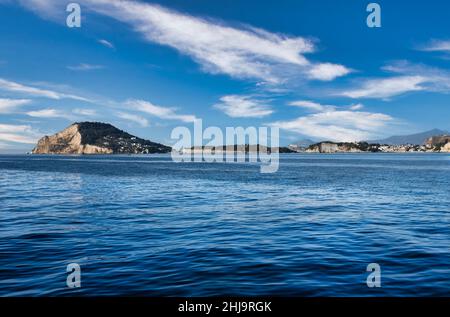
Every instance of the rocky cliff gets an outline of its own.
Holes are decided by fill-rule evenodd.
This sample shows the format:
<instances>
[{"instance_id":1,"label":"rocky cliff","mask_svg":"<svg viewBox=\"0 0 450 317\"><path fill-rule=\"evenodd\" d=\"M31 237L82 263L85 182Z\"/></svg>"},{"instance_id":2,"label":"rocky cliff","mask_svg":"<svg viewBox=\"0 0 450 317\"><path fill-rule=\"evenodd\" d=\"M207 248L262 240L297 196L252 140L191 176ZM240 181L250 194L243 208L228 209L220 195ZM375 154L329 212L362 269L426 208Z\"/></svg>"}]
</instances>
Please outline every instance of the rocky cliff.
<instances>
[{"instance_id":1,"label":"rocky cliff","mask_svg":"<svg viewBox=\"0 0 450 317\"><path fill-rule=\"evenodd\" d=\"M442 146L448 144L446 143L450 143L450 135L440 135L438 136L434 136L427 139L426 142L427 145L436 146Z\"/></svg>"},{"instance_id":2,"label":"rocky cliff","mask_svg":"<svg viewBox=\"0 0 450 317\"><path fill-rule=\"evenodd\" d=\"M427 146L435 149L435 151L446 152L450 152L450 135L442 135L438 136L434 136L427 139L426 144Z\"/></svg>"},{"instance_id":3,"label":"rocky cliff","mask_svg":"<svg viewBox=\"0 0 450 317\"><path fill-rule=\"evenodd\" d=\"M353 143L347 142L336 143L334 142L323 142L311 145L304 151L309 152L325 153L356 152L379 152L377 145L371 144L364 142Z\"/></svg>"},{"instance_id":4,"label":"rocky cliff","mask_svg":"<svg viewBox=\"0 0 450 317\"><path fill-rule=\"evenodd\" d=\"M94 122L82 122L80 123L75 123L62 131L51 136L46 136L40 139L37 145L32 152L34 154L138 154L161 153L167 153L171 151L171 148L161 144L142 139L124 132L109 124Z\"/></svg>"}]
</instances>

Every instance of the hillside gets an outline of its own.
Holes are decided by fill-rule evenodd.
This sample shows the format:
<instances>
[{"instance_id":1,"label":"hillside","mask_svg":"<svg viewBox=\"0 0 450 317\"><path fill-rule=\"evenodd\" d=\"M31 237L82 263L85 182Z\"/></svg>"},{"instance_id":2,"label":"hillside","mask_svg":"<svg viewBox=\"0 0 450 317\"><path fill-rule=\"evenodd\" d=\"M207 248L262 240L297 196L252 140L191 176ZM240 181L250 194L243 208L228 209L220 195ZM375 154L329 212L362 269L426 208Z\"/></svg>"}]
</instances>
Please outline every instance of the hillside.
<instances>
[{"instance_id":1,"label":"hillside","mask_svg":"<svg viewBox=\"0 0 450 317\"><path fill-rule=\"evenodd\" d=\"M134 136L115 127L110 124L95 122L80 122L71 125L62 131L50 136L45 136L39 140L37 145L32 152L34 154L137 154L166 153L170 152L171 148L161 144L153 142Z\"/></svg>"}]
</instances>

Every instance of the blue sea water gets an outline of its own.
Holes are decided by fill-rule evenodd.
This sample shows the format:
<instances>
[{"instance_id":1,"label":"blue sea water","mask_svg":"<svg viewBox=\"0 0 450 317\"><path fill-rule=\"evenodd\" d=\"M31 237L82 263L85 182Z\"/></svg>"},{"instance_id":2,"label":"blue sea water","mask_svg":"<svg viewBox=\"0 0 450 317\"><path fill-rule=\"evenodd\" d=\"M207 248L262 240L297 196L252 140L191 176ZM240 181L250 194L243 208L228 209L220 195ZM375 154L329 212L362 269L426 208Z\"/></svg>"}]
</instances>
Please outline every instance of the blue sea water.
<instances>
[{"instance_id":1,"label":"blue sea water","mask_svg":"<svg viewBox=\"0 0 450 317\"><path fill-rule=\"evenodd\" d=\"M287 154L281 156L280 170L273 174L260 174L258 164L240 163L174 163L169 156L0 156L0 296L95 296L113 295L174 296L246 295L309 296L450 296L450 156L445 154L343 154L339 155ZM66 286L66 265L77 262L81 267L81 288L71 289ZM381 288L369 288L366 284L368 263L378 263L381 267Z\"/></svg>"}]
</instances>

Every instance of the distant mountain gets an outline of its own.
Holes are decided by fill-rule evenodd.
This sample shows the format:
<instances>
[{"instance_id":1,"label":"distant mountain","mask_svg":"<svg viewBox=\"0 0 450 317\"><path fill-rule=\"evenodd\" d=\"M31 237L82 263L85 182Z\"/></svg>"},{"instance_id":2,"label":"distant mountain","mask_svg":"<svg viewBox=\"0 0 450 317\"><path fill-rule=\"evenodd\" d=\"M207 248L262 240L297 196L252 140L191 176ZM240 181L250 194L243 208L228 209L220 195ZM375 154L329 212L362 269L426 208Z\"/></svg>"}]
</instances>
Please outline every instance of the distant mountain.
<instances>
[{"instance_id":1,"label":"distant mountain","mask_svg":"<svg viewBox=\"0 0 450 317\"><path fill-rule=\"evenodd\" d=\"M373 143L393 145L410 144L420 145L425 144L428 139L434 136L449 134L447 131L436 129L432 130L415 134L399 136L393 136L385 139L368 141L367 142L372 144Z\"/></svg>"},{"instance_id":2,"label":"distant mountain","mask_svg":"<svg viewBox=\"0 0 450 317\"><path fill-rule=\"evenodd\" d=\"M304 150L316 142L313 141L309 139L304 139L288 145L288 149L289 149L295 152L300 152Z\"/></svg>"},{"instance_id":3,"label":"distant mountain","mask_svg":"<svg viewBox=\"0 0 450 317\"><path fill-rule=\"evenodd\" d=\"M46 136L40 139L37 145L32 152L34 154L137 154L160 153L167 153L172 151L170 147L133 136L107 123L91 122L80 122L71 125L62 131L51 136Z\"/></svg>"},{"instance_id":4,"label":"distant mountain","mask_svg":"<svg viewBox=\"0 0 450 317\"><path fill-rule=\"evenodd\" d=\"M306 148L313 144L317 143L309 139L302 139L304 140L300 140L289 145L290 146L294 146Z\"/></svg>"}]
</instances>

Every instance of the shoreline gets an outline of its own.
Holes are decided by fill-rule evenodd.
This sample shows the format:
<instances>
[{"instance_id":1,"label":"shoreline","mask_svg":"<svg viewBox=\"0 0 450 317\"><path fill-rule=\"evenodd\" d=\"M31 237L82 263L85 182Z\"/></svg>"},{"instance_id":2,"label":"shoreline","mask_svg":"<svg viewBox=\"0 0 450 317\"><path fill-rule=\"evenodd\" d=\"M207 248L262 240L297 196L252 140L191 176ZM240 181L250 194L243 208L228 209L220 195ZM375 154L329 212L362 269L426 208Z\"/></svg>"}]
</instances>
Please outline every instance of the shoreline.
<instances>
[{"instance_id":1,"label":"shoreline","mask_svg":"<svg viewBox=\"0 0 450 317\"><path fill-rule=\"evenodd\" d=\"M69 154L41 153L37 154L29 153L0 153L0 156L19 156L42 157L46 156L65 157L63 156L72 157L81 157L104 156L129 157L130 156L142 157L163 156L170 156L172 153L151 153L147 154L141 153L136 154L132 153L128 154L121 153L113 154L115 153L107 154L96 153L94 154ZM384 154L390 154L394 155L403 154L409 155L414 154L419 154L423 155L428 154L444 154L450 155L450 152L428 152L417 151L413 152L337 152L331 153L309 152L283 153L277 153L280 155L287 155L291 156L300 155L345 155L354 154L358 155L365 154L375 155ZM237 153L240 155L257 155L258 152L250 153ZM196 153L191 156L197 156L201 155L200 153ZM206 156L215 156L210 154L206 154ZM225 152L221 154L223 155L228 154Z\"/></svg>"}]
</instances>

